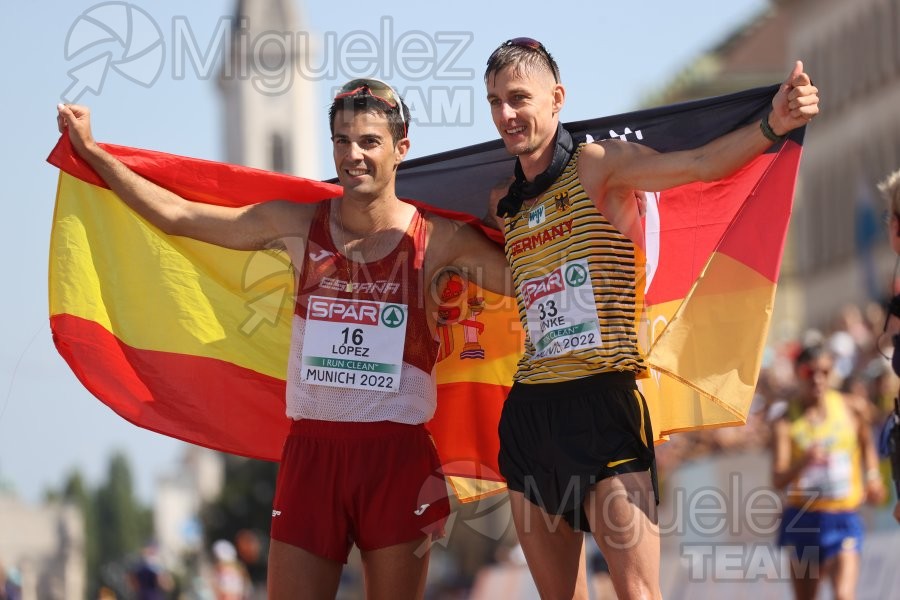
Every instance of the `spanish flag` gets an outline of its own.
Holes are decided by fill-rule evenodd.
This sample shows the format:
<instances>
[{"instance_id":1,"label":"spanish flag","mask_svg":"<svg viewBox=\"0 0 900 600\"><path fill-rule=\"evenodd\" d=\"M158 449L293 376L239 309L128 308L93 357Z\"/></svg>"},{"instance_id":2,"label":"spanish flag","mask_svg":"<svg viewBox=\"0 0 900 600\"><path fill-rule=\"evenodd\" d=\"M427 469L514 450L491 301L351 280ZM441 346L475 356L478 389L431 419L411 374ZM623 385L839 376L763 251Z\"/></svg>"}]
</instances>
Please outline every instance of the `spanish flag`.
<instances>
[{"instance_id":1,"label":"spanish flag","mask_svg":"<svg viewBox=\"0 0 900 600\"><path fill-rule=\"evenodd\" d=\"M84 386L114 411L135 425L214 449L260 459L278 460L290 424L285 414L285 377L295 288L290 264L282 252L240 252L162 233L126 207L75 153L65 135L48 158L60 171L49 259L50 322L55 346ZM725 180L685 186L649 196L645 227L648 264L643 340L652 375L641 381L658 439L672 432L744 423L751 403L772 308L802 145L802 129ZM524 340L513 301L452 278L441 291L438 334L443 344L438 365L438 410L428 426L437 443L445 475L463 502L504 489L497 467L497 422ZM279 198L311 203L342 194L335 184L109 144L105 148L140 175L192 201L235 207ZM573 134L597 139L618 137L666 151L695 147L764 115L775 86L717 98L566 125ZM440 213L478 224L491 187L512 173L512 159L498 142L491 142L404 163L398 177L398 192Z\"/></svg>"}]
</instances>

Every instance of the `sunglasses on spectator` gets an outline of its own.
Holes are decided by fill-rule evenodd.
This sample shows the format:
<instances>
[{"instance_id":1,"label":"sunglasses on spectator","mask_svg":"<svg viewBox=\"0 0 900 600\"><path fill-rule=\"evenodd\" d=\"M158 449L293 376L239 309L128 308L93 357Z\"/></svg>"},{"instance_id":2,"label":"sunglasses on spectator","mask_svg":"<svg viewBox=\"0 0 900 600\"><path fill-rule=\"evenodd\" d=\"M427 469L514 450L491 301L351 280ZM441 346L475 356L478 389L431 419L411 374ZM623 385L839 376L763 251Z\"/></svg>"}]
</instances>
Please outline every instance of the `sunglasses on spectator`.
<instances>
[{"instance_id":1,"label":"sunglasses on spectator","mask_svg":"<svg viewBox=\"0 0 900 600\"><path fill-rule=\"evenodd\" d=\"M801 370L801 374L806 378L812 378L817 375L822 375L826 377L830 376L832 370L831 367L824 368L818 367L805 366Z\"/></svg>"}]
</instances>

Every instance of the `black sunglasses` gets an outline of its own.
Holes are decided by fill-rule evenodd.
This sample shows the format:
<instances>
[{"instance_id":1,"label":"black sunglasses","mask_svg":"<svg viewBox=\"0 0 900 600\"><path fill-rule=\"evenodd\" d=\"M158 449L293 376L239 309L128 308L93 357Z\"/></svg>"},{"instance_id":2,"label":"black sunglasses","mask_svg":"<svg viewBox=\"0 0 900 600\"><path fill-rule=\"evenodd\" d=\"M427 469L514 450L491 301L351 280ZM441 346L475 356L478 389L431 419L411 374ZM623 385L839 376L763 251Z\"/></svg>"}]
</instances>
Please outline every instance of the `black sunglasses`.
<instances>
[{"instance_id":1,"label":"black sunglasses","mask_svg":"<svg viewBox=\"0 0 900 600\"><path fill-rule=\"evenodd\" d=\"M540 41L527 37L517 37L508 40L501 45L504 46L515 46L528 48L534 50L540 51L548 55L549 53Z\"/></svg>"}]
</instances>

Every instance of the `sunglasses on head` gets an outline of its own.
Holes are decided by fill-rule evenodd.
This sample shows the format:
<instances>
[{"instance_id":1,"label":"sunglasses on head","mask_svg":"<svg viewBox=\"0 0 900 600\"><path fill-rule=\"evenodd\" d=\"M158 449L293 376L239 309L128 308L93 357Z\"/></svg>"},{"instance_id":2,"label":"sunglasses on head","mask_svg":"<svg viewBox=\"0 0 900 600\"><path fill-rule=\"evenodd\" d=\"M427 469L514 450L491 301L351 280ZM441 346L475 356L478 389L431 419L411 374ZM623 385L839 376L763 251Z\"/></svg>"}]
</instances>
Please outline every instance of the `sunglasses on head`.
<instances>
[{"instance_id":1,"label":"sunglasses on head","mask_svg":"<svg viewBox=\"0 0 900 600\"><path fill-rule=\"evenodd\" d=\"M400 97L390 85L380 80L368 78L352 79L343 85L335 96L334 101L357 96L369 96L381 102L392 109L397 109L400 115L404 125L404 136L408 131L408 124L401 103Z\"/></svg>"},{"instance_id":2,"label":"sunglasses on head","mask_svg":"<svg viewBox=\"0 0 900 600\"><path fill-rule=\"evenodd\" d=\"M517 37L508 40L501 45L504 46L515 46L527 48L549 54L548 52L541 42L529 37Z\"/></svg>"},{"instance_id":3,"label":"sunglasses on head","mask_svg":"<svg viewBox=\"0 0 900 600\"><path fill-rule=\"evenodd\" d=\"M527 37L516 37L506 41L489 57L488 64L490 65L498 51L502 48L509 47L518 47L523 48L540 53L544 58L552 73L557 83L559 82L559 71L555 60L541 42L533 38Z\"/></svg>"}]
</instances>

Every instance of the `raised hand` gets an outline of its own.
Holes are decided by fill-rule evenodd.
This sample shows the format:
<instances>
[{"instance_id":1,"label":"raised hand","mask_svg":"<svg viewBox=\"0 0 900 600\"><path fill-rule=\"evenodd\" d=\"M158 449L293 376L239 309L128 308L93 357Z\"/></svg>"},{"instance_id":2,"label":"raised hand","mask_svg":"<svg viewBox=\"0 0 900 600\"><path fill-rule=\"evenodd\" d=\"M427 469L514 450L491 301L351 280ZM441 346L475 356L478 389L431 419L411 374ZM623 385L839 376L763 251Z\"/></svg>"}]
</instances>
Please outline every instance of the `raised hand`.
<instances>
[{"instance_id":1,"label":"raised hand","mask_svg":"<svg viewBox=\"0 0 900 600\"><path fill-rule=\"evenodd\" d=\"M90 150L97 145L91 133L90 110L84 106L65 104L57 104L57 123L60 133L69 132L69 137L77 153L83 157Z\"/></svg>"},{"instance_id":2,"label":"raised hand","mask_svg":"<svg viewBox=\"0 0 900 600\"><path fill-rule=\"evenodd\" d=\"M774 132L780 136L792 130L805 125L815 116L819 113L819 104L818 88L812 85L810 77L803 70L803 62L798 60L795 64L793 69L772 100L772 112L769 116L769 124Z\"/></svg>"}]
</instances>

